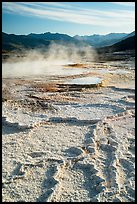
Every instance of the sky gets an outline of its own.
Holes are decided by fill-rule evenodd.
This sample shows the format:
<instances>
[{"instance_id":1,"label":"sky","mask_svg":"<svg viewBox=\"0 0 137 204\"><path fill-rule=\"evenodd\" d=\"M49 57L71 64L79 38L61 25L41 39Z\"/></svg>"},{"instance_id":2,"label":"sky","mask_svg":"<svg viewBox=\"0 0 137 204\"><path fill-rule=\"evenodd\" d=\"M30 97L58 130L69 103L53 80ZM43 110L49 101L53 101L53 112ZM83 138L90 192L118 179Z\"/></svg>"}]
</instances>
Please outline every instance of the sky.
<instances>
[{"instance_id":1,"label":"sky","mask_svg":"<svg viewBox=\"0 0 137 204\"><path fill-rule=\"evenodd\" d=\"M49 32L54 33L62 33L67 34L71 36L78 35L89 35L98 34L119 33L129 33L135 30L135 2L2 2L2 32L10 34L19 34L26 35L32 33L37 33L37 34Z\"/></svg>"}]
</instances>

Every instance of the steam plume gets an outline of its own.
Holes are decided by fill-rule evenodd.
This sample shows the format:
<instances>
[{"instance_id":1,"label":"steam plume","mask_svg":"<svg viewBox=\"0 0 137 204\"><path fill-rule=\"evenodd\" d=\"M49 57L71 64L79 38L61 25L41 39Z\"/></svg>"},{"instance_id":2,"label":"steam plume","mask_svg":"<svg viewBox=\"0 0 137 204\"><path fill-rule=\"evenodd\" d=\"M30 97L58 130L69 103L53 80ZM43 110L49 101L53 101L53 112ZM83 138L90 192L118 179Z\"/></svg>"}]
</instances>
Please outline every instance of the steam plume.
<instances>
[{"instance_id":1,"label":"steam plume","mask_svg":"<svg viewBox=\"0 0 137 204\"><path fill-rule=\"evenodd\" d=\"M72 63L85 63L86 61L90 61L90 62L95 60L97 56L95 51L92 47L84 45L78 46L71 44L67 45L52 43L49 47L49 48L45 50L41 49L29 50L25 50L22 57L18 57L15 55L9 58L7 62L3 63L2 67L3 71L2 70L3 77L6 76L23 76L42 75L45 73L55 74L57 73L59 74L62 70L62 65L64 65Z\"/></svg>"}]
</instances>

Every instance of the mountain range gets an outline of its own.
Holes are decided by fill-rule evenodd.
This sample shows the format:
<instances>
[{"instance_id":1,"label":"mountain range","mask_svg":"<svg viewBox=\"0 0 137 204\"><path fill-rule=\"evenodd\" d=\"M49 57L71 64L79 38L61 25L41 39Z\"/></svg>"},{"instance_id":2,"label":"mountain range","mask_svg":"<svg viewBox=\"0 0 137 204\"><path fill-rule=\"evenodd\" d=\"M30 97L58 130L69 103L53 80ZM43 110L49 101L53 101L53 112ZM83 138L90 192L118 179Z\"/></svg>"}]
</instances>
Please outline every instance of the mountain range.
<instances>
[{"instance_id":1,"label":"mountain range","mask_svg":"<svg viewBox=\"0 0 137 204\"><path fill-rule=\"evenodd\" d=\"M88 44L92 45L90 46L98 47L102 47L106 46L111 45L117 42L123 38L127 36L127 34L125 33L109 33L111 34L104 35L100 35L96 34L89 36L74 36L74 38L79 40L88 42Z\"/></svg>"},{"instance_id":2,"label":"mountain range","mask_svg":"<svg viewBox=\"0 0 137 204\"><path fill-rule=\"evenodd\" d=\"M117 48L118 47L119 47L121 42L125 44L122 45L124 45L130 41L131 45L131 46L128 47L134 49L132 45L135 42L135 31L131 33L112 33L105 35L100 35L96 34L88 36L80 36L76 35L72 37L66 34L55 33L45 32L47 33L37 34L33 33L26 35L21 35L9 34L2 32L2 51L22 50L23 49L43 48L48 47L52 42L59 43L68 44L72 43L77 45L78 47L82 44L93 46L93 47L98 48L104 49L104 47L110 47L113 51L112 47L115 43ZM130 40L127 39L130 38Z\"/></svg>"}]
</instances>

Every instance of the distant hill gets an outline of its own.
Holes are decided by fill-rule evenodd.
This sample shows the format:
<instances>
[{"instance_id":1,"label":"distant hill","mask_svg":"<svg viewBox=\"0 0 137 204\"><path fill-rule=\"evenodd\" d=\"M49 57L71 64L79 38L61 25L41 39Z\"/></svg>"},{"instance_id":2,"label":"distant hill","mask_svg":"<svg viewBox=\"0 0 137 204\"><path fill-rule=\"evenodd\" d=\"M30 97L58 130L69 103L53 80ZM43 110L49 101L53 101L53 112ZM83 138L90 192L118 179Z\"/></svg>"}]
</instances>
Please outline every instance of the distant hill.
<instances>
[{"instance_id":1,"label":"distant hill","mask_svg":"<svg viewBox=\"0 0 137 204\"><path fill-rule=\"evenodd\" d=\"M132 32L128 34L128 35L121 39L123 40L130 37L135 36L135 31Z\"/></svg>"},{"instance_id":2,"label":"distant hill","mask_svg":"<svg viewBox=\"0 0 137 204\"><path fill-rule=\"evenodd\" d=\"M37 39L37 40L30 37L31 36L22 35L18 35L2 33L2 50L10 50L8 51L15 50L28 49L44 46L48 46L50 42L46 40L41 39Z\"/></svg>"},{"instance_id":3,"label":"distant hill","mask_svg":"<svg viewBox=\"0 0 137 204\"><path fill-rule=\"evenodd\" d=\"M57 33L53 34L49 32L42 34L34 34L32 33L28 35L20 35L10 34L2 33L2 49L3 51L8 50L8 51L15 50L29 49L38 48L44 48L49 46L52 42L68 44L69 43L73 43L78 44L79 42L79 41L70 36L65 34L61 34Z\"/></svg>"},{"instance_id":4,"label":"distant hill","mask_svg":"<svg viewBox=\"0 0 137 204\"><path fill-rule=\"evenodd\" d=\"M84 42L86 42L92 46L95 47L102 47L112 45L118 42L125 37L125 39L128 34L124 33L109 33L111 34L103 35L99 35L95 34L90 36L77 36L79 35L74 36L74 38L80 40Z\"/></svg>"},{"instance_id":5,"label":"distant hill","mask_svg":"<svg viewBox=\"0 0 137 204\"><path fill-rule=\"evenodd\" d=\"M38 39L49 40L47 41L51 40L64 41L71 41L69 42L75 41L76 43L76 40L71 37L70 36L66 34L54 33L46 32L48 33L38 34L32 33L27 36L30 37L34 39Z\"/></svg>"},{"instance_id":6,"label":"distant hill","mask_svg":"<svg viewBox=\"0 0 137 204\"><path fill-rule=\"evenodd\" d=\"M116 52L130 50L135 50L135 35L131 37L129 37L111 46L101 47L103 48L97 48L97 50L99 53L110 52Z\"/></svg>"}]
</instances>

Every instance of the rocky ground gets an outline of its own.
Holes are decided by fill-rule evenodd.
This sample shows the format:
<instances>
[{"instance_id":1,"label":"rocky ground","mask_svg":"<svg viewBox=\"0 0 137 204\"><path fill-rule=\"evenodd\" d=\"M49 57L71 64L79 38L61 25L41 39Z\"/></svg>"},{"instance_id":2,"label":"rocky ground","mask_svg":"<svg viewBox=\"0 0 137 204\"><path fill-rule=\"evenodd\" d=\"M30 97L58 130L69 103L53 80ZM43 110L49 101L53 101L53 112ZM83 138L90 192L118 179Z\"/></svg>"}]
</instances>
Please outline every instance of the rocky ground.
<instances>
[{"instance_id":1,"label":"rocky ground","mask_svg":"<svg viewBox=\"0 0 137 204\"><path fill-rule=\"evenodd\" d=\"M135 86L134 61L121 61L117 60L94 63L87 63L82 65L83 69L88 68L88 72L82 74L69 76L42 76L39 78L13 78L3 76L2 87L2 152L2 198L3 202L79 202L135 202ZM103 79L102 83L98 86L91 85L90 87L84 86L69 85L64 83L73 77L97 76ZM67 65L71 68L82 68L77 64L73 65Z\"/></svg>"}]
</instances>

